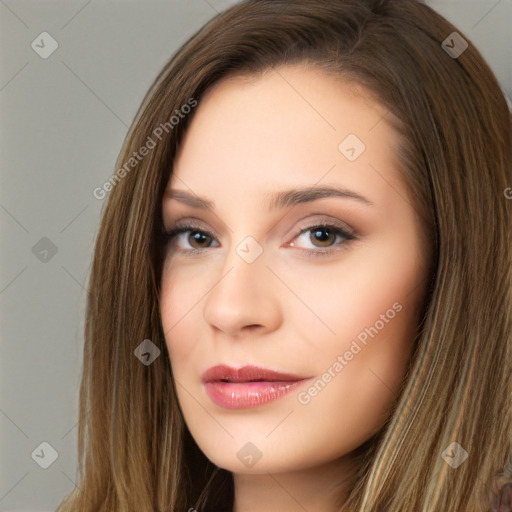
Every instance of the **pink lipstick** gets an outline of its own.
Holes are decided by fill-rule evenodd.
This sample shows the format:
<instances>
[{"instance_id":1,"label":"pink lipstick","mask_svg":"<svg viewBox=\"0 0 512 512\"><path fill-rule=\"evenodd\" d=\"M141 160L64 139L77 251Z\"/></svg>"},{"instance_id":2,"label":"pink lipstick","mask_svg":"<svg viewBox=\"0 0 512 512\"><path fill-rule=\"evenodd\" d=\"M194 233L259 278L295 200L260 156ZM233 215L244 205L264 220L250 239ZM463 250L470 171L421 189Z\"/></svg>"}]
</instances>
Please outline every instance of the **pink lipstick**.
<instances>
[{"instance_id":1,"label":"pink lipstick","mask_svg":"<svg viewBox=\"0 0 512 512\"><path fill-rule=\"evenodd\" d=\"M251 365L245 366L237 369L226 365L218 365L208 369L202 377L206 392L213 402L222 407L232 409L255 407L280 398L301 384L307 378Z\"/></svg>"}]
</instances>

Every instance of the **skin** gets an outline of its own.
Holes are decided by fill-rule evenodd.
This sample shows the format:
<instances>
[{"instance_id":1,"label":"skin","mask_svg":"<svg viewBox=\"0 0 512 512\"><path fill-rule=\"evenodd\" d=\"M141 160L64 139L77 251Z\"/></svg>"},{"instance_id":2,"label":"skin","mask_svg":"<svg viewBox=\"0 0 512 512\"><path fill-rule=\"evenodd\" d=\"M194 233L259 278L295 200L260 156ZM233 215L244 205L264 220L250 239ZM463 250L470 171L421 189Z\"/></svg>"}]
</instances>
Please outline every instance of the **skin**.
<instances>
[{"instance_id":1,"label":"skin","mask_svg":"<svg viewBox=\"0 0 512 512\"><path fill-rule=\"evenodd\" d=\"M385 119L386 110L362 90L309 66L285 66L255 78L234 77L216 84L200 102L178 153L168 187L206 197L216 205L213 211L195 208L167 195L162 203L164 226L169 231L179 219L193 219L213 237L197 241L192 230L168 242L161 287L161 317L181 408L188 427L201 450L213 463L234 473L236 512L276 511L336 511L336 491L352 472L351 452L381 429L404 377L424 305L429 258L422 243L422 228L396 168L397 135ZM254 408L228 409L216 405L206 393L200 377L207 368L222 363L237 367L252 364L313 378L278 400ZM329 197L269 211L267 194L312 185L338 185L363 195L372 205L351 198ZM397 302L402 308L362 347L308 403L299 403L301 397L334 364L363 330L372 326ZM349 161L337 147L351 132L364 142L366 149L355 161ZM246 236L252 236L264 252L250 264L235 251ZM356 235L350 240L306 228L336 221ZM256 464L248 468L236 454L249 441L263 454ZM330 256L309 256L309 252L332 248ZM204 249L193 256L192 249Z\"/></svg>"}]
</instances>

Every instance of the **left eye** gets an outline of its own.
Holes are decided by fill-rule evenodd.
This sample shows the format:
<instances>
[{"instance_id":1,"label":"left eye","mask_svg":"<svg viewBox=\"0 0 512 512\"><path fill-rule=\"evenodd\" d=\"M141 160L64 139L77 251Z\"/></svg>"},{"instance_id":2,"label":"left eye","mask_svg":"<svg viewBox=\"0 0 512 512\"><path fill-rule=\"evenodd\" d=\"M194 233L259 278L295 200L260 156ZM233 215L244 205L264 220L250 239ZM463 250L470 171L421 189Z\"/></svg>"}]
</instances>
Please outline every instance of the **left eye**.
<instances>
[{"instance_id":1,"label":"left eye","mask_svg":"<svg viewBox=\"0 0 512 512\"><path fill-rule=\"evenodd\" d=\"M302 230L296 238L302 238L309 233L309 235L305 239L313 244L313 248L329 248L335 245L340 245L345 240L351 240L355 238L352 234L339 227L332 225L315 225ZM295 242L291 242L289 246L295 246ZM337 239L342 241L336 244ZM315 244L319 242L319 246ZM311 249L311 246L306 248Z\"/></svg>"}]
</instances>

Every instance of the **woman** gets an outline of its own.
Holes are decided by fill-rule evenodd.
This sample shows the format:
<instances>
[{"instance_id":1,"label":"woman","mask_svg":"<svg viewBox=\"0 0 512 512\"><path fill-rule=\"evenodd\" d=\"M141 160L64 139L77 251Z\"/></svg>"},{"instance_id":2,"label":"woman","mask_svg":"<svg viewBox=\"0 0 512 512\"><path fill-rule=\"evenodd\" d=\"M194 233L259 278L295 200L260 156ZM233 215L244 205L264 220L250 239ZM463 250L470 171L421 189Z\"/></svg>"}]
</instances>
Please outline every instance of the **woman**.
<instances>
[{"instance_id":1,"label":"woman","mask_svg":"<svg viewBox=\"0 0 512 512\"><path fill-rule=\"evenodd\" d=\"M512 184L512 119L494 74L469 39L429 7L413 0L247 0L218 15L187 42L164 67L147 94L123 145L95 248L87 315L79 432L81 482L58 511L213 511L302 510L423 512L510 511L507 482L511 481L512 203L505 192Z\"/></svg>"}]
</instances>

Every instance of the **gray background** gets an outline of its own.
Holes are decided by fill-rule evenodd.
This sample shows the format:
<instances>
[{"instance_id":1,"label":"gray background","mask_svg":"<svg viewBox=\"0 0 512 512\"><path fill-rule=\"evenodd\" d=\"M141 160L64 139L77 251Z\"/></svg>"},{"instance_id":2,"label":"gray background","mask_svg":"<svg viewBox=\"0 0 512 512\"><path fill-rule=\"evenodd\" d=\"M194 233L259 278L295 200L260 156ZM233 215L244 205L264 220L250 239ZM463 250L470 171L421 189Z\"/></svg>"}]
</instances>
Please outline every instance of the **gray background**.
<instances>
[{"instance_id":1,"label":"gray background","mask_svg":"<svg viewBox=\"0 0 512 512\"><path fill-rule=\"evenodd\" d=\"M86 289L93 245L105 200L96 200L91 191L102 186L115 170L114 164L128 127L149 85L173 51L217 11L234 4L235 0L139 1L28 1L0 0L0 141L0 221L2 240L0 271L1 350L0 367L0 511L52 511L77 482L76 434L79 378L81 370ZM489 62L507 95L512 98L512 33L512 0L440 0L427 2L467 34ZM30 45L43 32L47 32L59 43L56 51L44 60ZM46 470L38 464L51 462L51 450L40 443L48 442L59 455ZM45 39L45 52L50 42Z\"/></svg>"}]
</instances>

